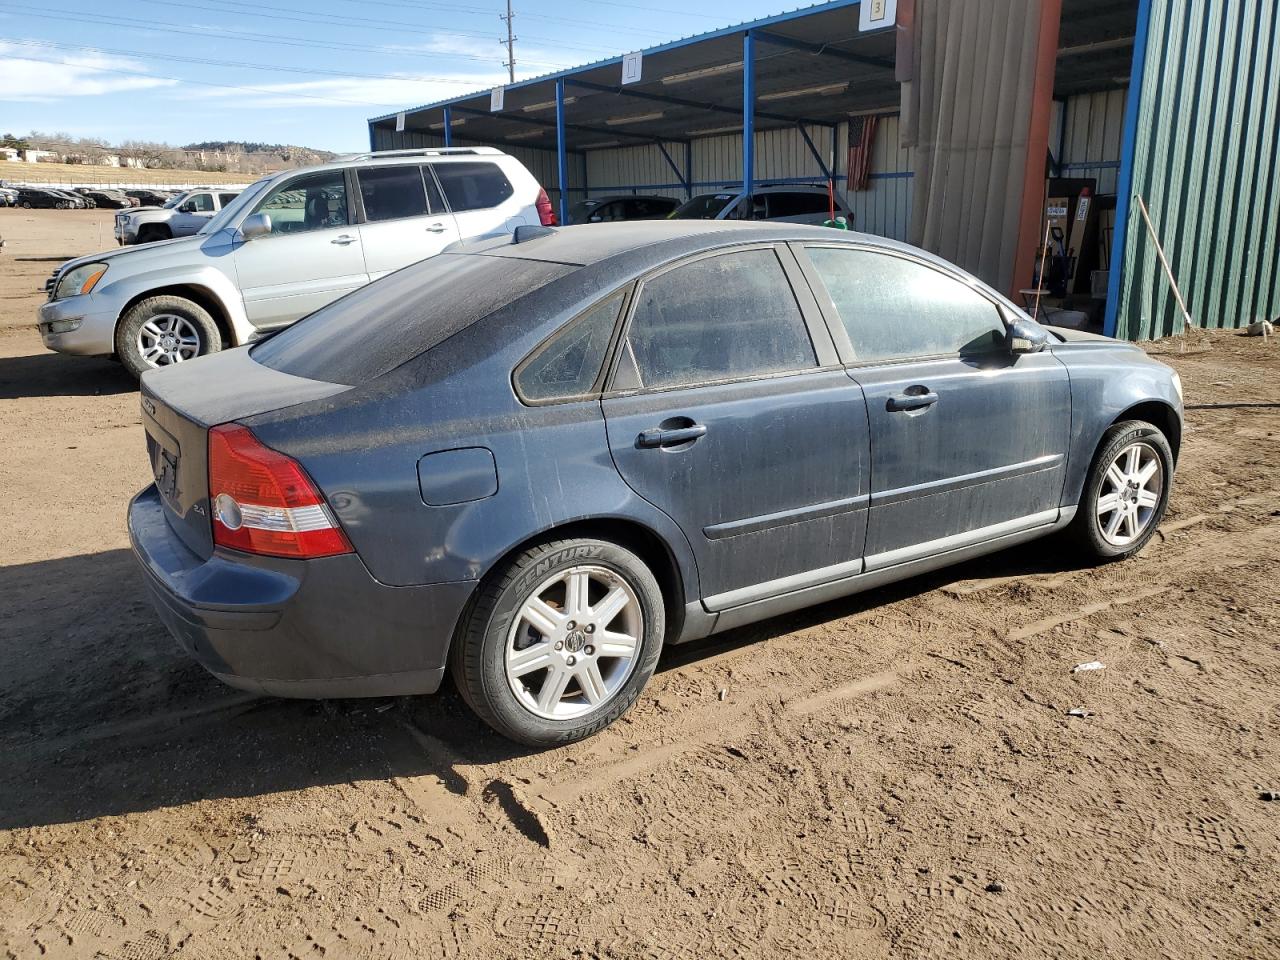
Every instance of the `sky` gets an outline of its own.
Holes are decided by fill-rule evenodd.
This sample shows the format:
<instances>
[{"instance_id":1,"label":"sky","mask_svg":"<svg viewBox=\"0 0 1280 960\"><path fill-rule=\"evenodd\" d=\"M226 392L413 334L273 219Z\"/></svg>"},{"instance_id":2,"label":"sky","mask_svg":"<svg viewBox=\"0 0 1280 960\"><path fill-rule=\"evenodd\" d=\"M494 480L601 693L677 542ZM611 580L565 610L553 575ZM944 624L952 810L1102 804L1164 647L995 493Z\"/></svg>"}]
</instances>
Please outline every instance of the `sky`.
<instances>
[{"instance_id":1,"label":"sky","mask_svg":"<svg viewBox=\"0 0 1280 960\"><path fill-rule=\"evenodd\" d=\"M367 118L493 86L506 80L502 0L100 0L0 0L0 133L59 132L117 142L131 139L182 143L235 140L281 143L338 151L367 149ZM654 6L639 0L514 0L517 79L531 77L782 11L789 0L657 0Z\"/></svg>"}]
</instances>

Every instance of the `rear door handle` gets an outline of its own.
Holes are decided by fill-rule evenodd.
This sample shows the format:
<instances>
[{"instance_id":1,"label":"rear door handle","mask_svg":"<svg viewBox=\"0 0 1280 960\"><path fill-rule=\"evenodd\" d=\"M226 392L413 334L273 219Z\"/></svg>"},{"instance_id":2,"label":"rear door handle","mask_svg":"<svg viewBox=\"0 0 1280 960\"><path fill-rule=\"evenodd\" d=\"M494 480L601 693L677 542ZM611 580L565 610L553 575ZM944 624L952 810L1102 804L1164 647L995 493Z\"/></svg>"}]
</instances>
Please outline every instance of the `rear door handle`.
<instances>
[{"instance_id":1,"label":"rear door handle","mask_svg":"<svg viewBox=\"0 0 1280 960\"><path fill-rule=\"evenodd\" d=\"M890 396L887 401L887 411L910 411L925 408L938 402L939 398L938 394L926 388L910 388L905 392L901 394Z\"/></svg>"},{"instance_id":2,"label":"rear door handle","mask_svg":"<svg viewBox=\"0 0 1280 960\"><path fill-rule=\"evenodd\" d=\"M445 232L447 228L441 223L435 223L426 227L426 231L439 234Z\"/></svg>"},{"instance_id":3,"label":"rear door handle","mask_svg":"<svg viewBox=\"0 0 1280 960\"><path fill-rule=\"evenodd\" d=\"M345 246L356 241L357 238L351 235L341 235L331 240L331 243Z\"/></svg>"},{"instance_id":4,"label":"rear door handle","mask_svg":"<svg viewBox=\"0 0 1280 960\"><path fill-rule=\"evenodd\" d=\"M707 434L707 427L702 424L694 424L690 426L671 429L655 428L646 429L640 433L637 439L637 446L643 448L652 448L672 446L693 441Z\"/></svg>"}]
</instances>

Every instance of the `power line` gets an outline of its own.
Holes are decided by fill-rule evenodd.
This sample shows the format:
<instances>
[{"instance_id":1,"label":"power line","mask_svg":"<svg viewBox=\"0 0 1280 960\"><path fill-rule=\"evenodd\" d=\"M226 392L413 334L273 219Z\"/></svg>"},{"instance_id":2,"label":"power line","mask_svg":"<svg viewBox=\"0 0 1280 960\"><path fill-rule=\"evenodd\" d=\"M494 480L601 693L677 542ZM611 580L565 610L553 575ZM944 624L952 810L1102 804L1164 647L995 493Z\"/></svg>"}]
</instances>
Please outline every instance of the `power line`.
<instances>
[{"instance_id":1,"label":"power line","mask_svg":"<svg viewBox=\"0 0 1280 960\"><path fill-rule=\"evenodd\" d=\"M64 60L49 60L24 55L22 59L62 66L74 66L78 69L90 70L156 80L166 80L181 84L213 87L254 93L270 96L280 96L293 97L366 107L381 107L394 105L383 102L360 101L310 94L294 91L217 83L212 81L201 81L146 72L126 70L119 68L82 64L69 64Z\"/></svg>"},{"instance_id":2,"label":"power line","mask_svg":"<svg viewBox=\"0 0 1280 960\"><path fill-rule=\"evenodd\" d=\"M82 21L137 29L141 28L163 33L189 35L206 39L221 36L242 41L280 46L374 53L385 57L388 52L384 47L338 41L323 41L223 29L197 30L187 29L177 24L133 18L100 15L47 7L38 8L22 7L5 0L0 0L0 10L16 11L13 15L40 19L53 20L65 23L68 14ZM402 55L423 58L459 57L488 63L485 57L457 54L405 51ZM37 9L53 11L51 13L29 12ZM562 64L547 63L543 65L555 68Z\"/></svg>"},{"instance_id":3,"label":"power line","mask_svg":"<svg viewBox=\"0 0 1280 960\"><path fill-rule=\"evenodd\" d=\"M548 22L576 26L593 26L606 31L618 33L641 34L652 36L658 35L657 31L647 28L639 28L577 18L559 17L545 14L521 13L522 17ZM425 7L452 11L491 14L491 10L476 8L468 8L424 2L406 2L406 0L343 0L343 2L356 3L362 6L370 4L420 10Z\"/></svg>"},{"instance_id":4,"label":"power line","mask_svg":"<svg viewBox=\"0 0 1280 960\"><path fill-rule=\"evenodd\" d=\"M315 68L272 65L242 61L192 57L184 54L180 57L170 57L158 58L177 62L260 70L262 71L343 78L385 80L406 82L443 83L462 85L474 88L485 83L483 75L472 79L385 74L343 71L334 71ZM8 39L0 37L0 45L6 44L52 48L92 54L109 54L121 56L157 59L154 51L143 51L95 46L84 46L32 39Z\"/></svg>"}]
</instances>

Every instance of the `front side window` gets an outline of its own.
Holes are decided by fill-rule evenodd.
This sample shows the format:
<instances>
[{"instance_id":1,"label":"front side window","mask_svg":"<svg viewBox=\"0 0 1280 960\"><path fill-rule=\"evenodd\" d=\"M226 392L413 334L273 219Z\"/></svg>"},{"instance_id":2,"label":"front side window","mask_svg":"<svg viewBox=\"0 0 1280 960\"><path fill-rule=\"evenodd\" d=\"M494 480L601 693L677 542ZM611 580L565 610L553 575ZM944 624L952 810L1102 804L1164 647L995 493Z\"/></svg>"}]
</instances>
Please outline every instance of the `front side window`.
<instances>
[{"instance_id":1,"label":"front side window","mask_svg":"<svg viewBox=\"0 0 1280 960\"><path fill-rule=\"evenodd\" d=\"M599 375L622 303L622 296L616 296L594 307L567 325L526 360L516 372L516 383L521 399L534 402L574 398L589 395Z\"/></svg>"},{"instance_id":2,"label":"front side window","mask_svg":"<svg viewBox=\"0 0 1280 960\"><path fill-rule=\"evenodd\" d=\"M344 173L340 169L304 175L284 182L275 188L256 210L271 217L271 235L291 234L348 225L347 195Z\"/></svg>"},{"instance_id":3,"label":"front side window","mask_svg":"<svg viewBox=\"0 0 1280 960\"><path fill-rule=\"evenodd\" d=\"M1005 326L995 304L969 286L925 264L896 256L858 249L811 247L806 250L835 306L859 361L879 361L946 355L987 353L1004 346Z\"/></svg>"},{"instance_id":4,"label":"front side window","mask_svg":"<svg viewBox=\"0 0 1280 960\"><path fill-rule=\"evenodd\" d=\"M195 194L188 198L183 205L187 209L192 212L214 212L214 203L212 195L207 193L201 193Z\"/></svg>"},{"instance_id":5,"label":"front side window","mask_svg":"<svg viewBox=\"0 0 1280 960\"><path fill-rule=\"evenodd\" d=\"M817 360L799 306L777 255L769 248L716 255L676 267L643 283L628 333L644 388L664 388L788 372L814 367Z\"/></svg>"},{"instance_id":6,"label":"front side window","mask_svg":"<svg viewBox=\"0 0 1280 960\"><path fill-rule=\"evenodd\" d=\"M423 170L417 165L400 166L381 166L362 168L357 171L361 194L367 220L374 222L426 215L431 212L428 203L423 180Z\"/></svg>"},{"instance_id":7,"label":"front side window","mask_svg":"<svg viewBox=\"0 0 1280 960\"><path fill-rule=\"evenodd\" d=\"M514 189L505 174L498 165L492 163L467 161L461 162L438 163L433 166L452 211L456 213L471 210L496 207L514 195Z\"/></svg>"}]
</instances>

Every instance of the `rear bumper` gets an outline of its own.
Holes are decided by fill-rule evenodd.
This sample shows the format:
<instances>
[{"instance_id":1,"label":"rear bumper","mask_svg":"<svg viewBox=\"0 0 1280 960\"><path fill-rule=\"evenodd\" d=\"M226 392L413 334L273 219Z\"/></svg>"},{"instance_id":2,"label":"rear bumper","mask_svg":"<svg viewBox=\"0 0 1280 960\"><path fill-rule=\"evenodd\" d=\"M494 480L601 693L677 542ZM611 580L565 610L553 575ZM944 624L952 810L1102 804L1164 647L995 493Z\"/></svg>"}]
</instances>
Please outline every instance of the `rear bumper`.
<instances>
[{"instance_id":1,"label":"rear bumper","mask_svg":"<svg viewBox=\"0 0 1280 960\"><path fill-rule=\"evenodd\" d=\"M191 552L169 526L160 497L153 485L134 497L128 512L130 539L158 614L184 650L204 668L231 686L279 696L308 698L392 696L435 692L441 682L455 625L475 586L474 581L394 588L375 581L355 554L305 561L259 557L219 550L206 560Z\"/></svg>"}]
</instances>

